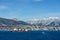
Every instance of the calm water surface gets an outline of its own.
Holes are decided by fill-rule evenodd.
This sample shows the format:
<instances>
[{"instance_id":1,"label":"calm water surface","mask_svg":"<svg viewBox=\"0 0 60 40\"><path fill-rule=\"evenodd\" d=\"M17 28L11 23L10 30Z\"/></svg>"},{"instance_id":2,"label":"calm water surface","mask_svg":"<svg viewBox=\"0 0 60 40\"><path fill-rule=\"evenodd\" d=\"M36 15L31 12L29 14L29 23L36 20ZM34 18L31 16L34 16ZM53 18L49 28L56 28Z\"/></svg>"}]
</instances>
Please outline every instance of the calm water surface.
<instances>
[{"instance_id":1,"label":"calm water surface","mask_svg":"<svg viewBox=\"0 0 60 40\"><path fill-rule=\"evenodd\" d=\"M0 31L0 40L60 40L60 31L35 31L23 32L12 32Z\"/></svg>"}]
</instances>

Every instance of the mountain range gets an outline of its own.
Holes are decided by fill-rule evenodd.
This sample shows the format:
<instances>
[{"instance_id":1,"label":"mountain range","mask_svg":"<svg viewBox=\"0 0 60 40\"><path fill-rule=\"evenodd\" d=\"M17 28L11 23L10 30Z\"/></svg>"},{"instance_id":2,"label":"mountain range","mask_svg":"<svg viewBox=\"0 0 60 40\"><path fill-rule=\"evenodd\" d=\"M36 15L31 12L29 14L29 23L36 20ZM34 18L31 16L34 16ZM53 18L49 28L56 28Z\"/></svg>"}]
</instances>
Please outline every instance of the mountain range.
<instances>
[{"instance_id":1,"label":"mountain range","mask_svg":"<svg viewBox=\"0 0 60 40\"><path fill-rule=\"evenodd\" d=\"M0 18L0 26L10 26L15 25L13 26L22 25L29 25L29 24L23 21L17 21L12 19Z\"/></svg>"},{"instance_id":2,"label":"mountain range","mask_svg":"<svg viewBox=\"0 0 60 40\"><path fill-rule=\"evenodd\" d=\"M30 25L43 26L51 26L55 27L56 26L60 26L60 18L56 17L49 17L49 18L37 19L30 20L26 21L20 21L22 20L18 21L12 19L0 18L0 26L8 26L15 25L13 26L20 25L29 25L30 27Z\"/></svg>"},{"instance_id":3,"label":"mountain range","mask_svg":"<svg viewBox=\"0 0 60 40\"><path fill-rule=\"evenodd\" d=\"M49 18L37 19L33 20L35 19L31 20L30 20L27 22L34 25L43 26L54 26L52 27L56 26L60 26L60 18L56 17L49 17Z\"/></svg>"}]
</instances>

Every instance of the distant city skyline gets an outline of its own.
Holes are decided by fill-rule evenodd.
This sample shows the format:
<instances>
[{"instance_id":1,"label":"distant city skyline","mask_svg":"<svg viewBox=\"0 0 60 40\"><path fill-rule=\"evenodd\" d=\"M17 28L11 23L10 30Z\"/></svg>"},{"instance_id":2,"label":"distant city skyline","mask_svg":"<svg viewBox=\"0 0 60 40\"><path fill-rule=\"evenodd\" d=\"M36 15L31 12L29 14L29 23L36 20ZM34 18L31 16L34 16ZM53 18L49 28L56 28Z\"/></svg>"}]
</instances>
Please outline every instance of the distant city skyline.
<instances>
[{"instance_id":1,"label":"distant city skyline","mask_svg":"<svg viewBox=\"0 0 60 40\"><path fill-rule=\"evenodd\" d=\"M60 17L60 0L0 0L0 17L5 18L10 18L8 19L12 18L10 19L15 18L22 20L33 19L35 19L33 18L37 19L51 17Z\"/></svg>"}]
</instances>

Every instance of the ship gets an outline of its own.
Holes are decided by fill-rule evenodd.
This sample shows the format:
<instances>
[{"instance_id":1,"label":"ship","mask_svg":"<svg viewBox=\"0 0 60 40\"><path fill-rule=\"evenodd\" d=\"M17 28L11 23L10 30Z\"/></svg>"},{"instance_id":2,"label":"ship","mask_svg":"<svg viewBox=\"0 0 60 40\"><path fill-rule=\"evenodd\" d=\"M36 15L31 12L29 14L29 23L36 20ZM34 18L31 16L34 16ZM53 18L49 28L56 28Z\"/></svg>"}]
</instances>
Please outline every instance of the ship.
<instances>
[{"instance_id":1,"label":"ship","mask_svg":"<svg viewBox=\"0 0 60 40\"><path fill-rule=\"evenodd\" d=\"M19 29L15 28L12 30L10 31L13 32L28 32L30 30L26 29L21 29L17 28Z\"/></svg>"}]
</instances>

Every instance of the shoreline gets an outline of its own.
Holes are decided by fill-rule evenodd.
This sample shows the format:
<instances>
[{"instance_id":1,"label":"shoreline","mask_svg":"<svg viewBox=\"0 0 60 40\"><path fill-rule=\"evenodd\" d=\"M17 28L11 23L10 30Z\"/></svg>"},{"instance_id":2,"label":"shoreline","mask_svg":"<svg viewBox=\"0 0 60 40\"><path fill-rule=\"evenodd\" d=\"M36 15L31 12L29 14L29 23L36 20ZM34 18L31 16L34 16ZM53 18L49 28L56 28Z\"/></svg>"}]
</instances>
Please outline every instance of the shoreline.
<instances>
[{"instance_id":1,"label":"shoreline","mask_svg":"<svg viewBox=\"0 0 60 40\"><path fill-rule=\"evenodd\" d=\"M49 31L59 31L60 29L60 27L30 27L22 28L18 27L20 28L14 27L15 28L11 27L13 28L7 27L0 27L0 31L6 31L17 32L23 32L34 31L42 31L40 30Z\"/></svg>"}]
</instances>

